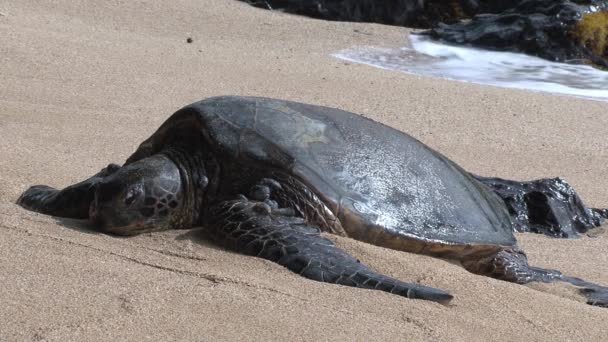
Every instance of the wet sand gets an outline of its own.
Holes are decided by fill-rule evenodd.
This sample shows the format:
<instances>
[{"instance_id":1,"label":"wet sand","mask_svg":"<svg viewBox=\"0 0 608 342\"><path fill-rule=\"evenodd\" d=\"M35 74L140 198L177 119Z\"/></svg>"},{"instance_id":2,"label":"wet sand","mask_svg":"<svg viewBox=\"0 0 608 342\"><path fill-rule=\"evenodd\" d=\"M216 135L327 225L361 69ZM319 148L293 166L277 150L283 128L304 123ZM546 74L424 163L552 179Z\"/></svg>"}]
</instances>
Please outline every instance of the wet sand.
<instances>
[{"instance_id":1,"label":"wet sand","mask_svg":"<svg viewBox=\"0 0 608 342\"><path fill-rule=\"evenodd\" d=\"M0 283L0 341L33 340L317 340L548 341L553 340L602 341L607 331L608 310L589 306L573 287L562 285L516 285L470 274L457 265L442 260L384 249L344 238L334 238L339 245L376 270L400 279L445 289L456 296L450 306L306 280L271 262L224 251L201 239L196 231L174 231L121 239L88 231L85 223L30 213L13 204L21 192L34 183L62 187L92 175L110 162L121 162L177 108L205 97L228 94L274 97L330 106L357 112L413 135L476 174L522 179L563 175L591 206L608 206L606 170L607 163L608 103L418 77L340 61L329 54L353 46L399 47L407 39L408 29L369 24L326 22L256 9L238 1L116 2L109 4L90 0L46 2L26 0L0 3ZM608 234L601 228L592 239L557 240L535 235L517 235L534 265L560 269L567 274L608 285Z\"/></svg>"}]
</instances>

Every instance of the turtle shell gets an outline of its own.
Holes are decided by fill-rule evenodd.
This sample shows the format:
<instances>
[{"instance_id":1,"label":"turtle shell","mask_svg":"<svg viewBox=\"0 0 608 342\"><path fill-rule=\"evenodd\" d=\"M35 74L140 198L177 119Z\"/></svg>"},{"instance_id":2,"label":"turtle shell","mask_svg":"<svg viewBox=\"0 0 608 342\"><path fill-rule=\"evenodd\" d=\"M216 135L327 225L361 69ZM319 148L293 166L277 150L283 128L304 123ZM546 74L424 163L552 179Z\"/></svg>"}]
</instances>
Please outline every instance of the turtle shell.
<instances>
[{"instance_id":1,"label":"turtle shell","mask_svg":"<svg viewBox=\"0 0 608 342\"><path fill-rule=\"evenodd\" d=\"M259 169L281 170L299 179L321 198L340 220L347 234L356 238L363 234L362 230L378 230L412 240L450 245L477 245L510 246L515 244L510 217L504 204L496 195L453 162L409 135L359 115L332 108L265 98L227 96L210 98L184 107L172 116L129 158L129 162L149 156L178 141L194 150L205 146L222 159L254 164Z\"/></svg>"}]
</instances>

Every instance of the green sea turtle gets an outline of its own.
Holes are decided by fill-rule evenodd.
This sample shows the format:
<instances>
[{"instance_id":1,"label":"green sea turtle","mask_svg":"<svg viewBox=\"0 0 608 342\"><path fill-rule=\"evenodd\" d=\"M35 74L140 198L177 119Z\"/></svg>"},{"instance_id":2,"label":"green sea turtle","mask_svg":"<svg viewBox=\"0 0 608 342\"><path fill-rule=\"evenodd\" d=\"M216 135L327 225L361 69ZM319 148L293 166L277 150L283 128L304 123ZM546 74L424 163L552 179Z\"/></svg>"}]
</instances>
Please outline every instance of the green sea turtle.
<instances>
[{"instance_id":1,"label":"green sea turtle","mask_svg":"<svg viewBox=\"0 0 608 342\"><path fill-rule=\"evenodd\" d=\"M314 280L385 291L407 297L446 302L453 298L448 292L416 284L406 283L375 272L322 236L321 231L349 237L385 247L457 260L470 271L514 282L565 280L584 288L592 303L606 304L604 288L562 275L558 272L529 267L524 253L517 248L509 206L495 191L448 159L406 134L358 115L336 109L272 99L228 96L211 98L186 106L175 113L120 166L111 164L89 179L60 191L46 186L33 186L23 193L17 202L25 208L56 216L91 219L102 232L124 235L178 228L203 227L209 236L221 245L239 252L272 260L303 276ZM501 190L516 188L516 184L498 185Z\"/></svg>"}]
</instances>

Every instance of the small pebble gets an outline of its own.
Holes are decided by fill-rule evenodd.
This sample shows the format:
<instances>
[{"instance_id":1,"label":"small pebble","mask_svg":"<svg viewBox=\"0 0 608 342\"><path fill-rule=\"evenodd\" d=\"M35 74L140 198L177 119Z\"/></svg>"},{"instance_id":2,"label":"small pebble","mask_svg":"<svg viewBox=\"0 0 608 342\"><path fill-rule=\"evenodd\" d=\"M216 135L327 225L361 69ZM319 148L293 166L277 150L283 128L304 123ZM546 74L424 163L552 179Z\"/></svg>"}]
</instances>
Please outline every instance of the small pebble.
<instances>
[{"instance_id":1,"label":"small pebble","mask_svg":"<svg viewBox=\"0 0 608 342\"><path fill-rule=\"evenodd\" d=\"M190 37L189 36L186 40L187 43L192 43L193 41L194 40Z\"/></svg>"}]
</instances>

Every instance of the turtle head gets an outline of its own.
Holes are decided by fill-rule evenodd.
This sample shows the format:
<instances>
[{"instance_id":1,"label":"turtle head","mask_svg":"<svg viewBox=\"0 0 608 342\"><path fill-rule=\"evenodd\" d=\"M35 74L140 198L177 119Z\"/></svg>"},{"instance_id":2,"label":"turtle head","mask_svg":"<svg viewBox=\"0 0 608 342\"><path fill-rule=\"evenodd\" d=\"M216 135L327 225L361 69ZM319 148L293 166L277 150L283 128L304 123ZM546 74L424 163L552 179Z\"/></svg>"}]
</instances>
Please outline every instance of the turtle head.
<instances>
[{"instance_id":1,"label":"turtle head","mask_svg":"<svg viewBox=\"0 0 608 342\"><path fill-rule=\"evenodd\" d=\"M96 184L94 197L89 210L89 218L100 227L101 231L122 235L133 235L146 232L170 229L176 226L182 211L183 197L182 184L179 169L169 158L161 155L156 155L127 165L119 169Z\"/></svg>"}]
</instances>

